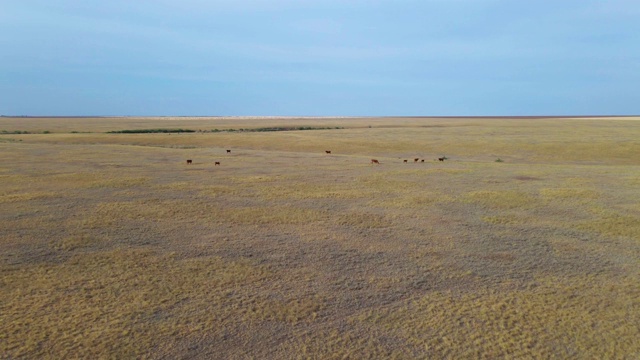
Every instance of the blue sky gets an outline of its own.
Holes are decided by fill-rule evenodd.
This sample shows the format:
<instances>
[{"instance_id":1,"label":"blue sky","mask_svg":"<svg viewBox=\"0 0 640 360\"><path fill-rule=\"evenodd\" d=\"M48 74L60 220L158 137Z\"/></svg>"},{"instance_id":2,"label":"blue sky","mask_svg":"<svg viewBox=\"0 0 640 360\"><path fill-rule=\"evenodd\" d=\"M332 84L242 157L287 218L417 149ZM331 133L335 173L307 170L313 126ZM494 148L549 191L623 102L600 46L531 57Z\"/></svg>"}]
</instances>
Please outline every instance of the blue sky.
<instances>
[{"instance_id":1,"label":"blue sky","mask_svg":"<svg viewBox=\"0 0 640 360\"><path fill-rule=\"evenodd\" d=\"M640 114L640 4L635 0L592 1L588 0L523 1L477 0L322 0L155 0L1 0L0 5L0 115L172 115L199 116L211 115L356 116L557 115Z\"/></svg>"}]
</instances>

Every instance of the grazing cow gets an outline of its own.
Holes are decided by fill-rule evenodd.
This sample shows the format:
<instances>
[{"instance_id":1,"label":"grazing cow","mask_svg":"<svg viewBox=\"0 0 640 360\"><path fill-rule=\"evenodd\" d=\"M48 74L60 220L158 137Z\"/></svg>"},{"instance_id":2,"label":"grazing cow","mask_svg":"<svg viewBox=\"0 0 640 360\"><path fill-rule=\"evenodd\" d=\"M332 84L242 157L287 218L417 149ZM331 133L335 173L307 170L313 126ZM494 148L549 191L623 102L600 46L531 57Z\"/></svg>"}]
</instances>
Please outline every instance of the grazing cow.
<instances>
[{"instance_id":1,"label":"grazing cow","mask_svg":"<svg viewBox=\"0 0 640 360\"><path fill-rule=\"evenodd\" d=\"M403 162L406 163L409 161L405 159Z\"/></svg>"},{"instance_id":2,"label":"grazing cow","mask_svg":"<svg viewBox=\"0 0 640 360\"><path fill-rule=\"evenodd\" d=\"M380 160L375 159L371 159L371 164L380 164L379 161Z\"/></svg>"},{"instance_id":3,"label":"grazing cow","mask_svg":"<svg viewBox=\"0 0 640 360\"><path fill-rule=\"evenodd\" d=\"M419 158L414 158L414 162L418 162Z\"/></svg>"},{"instance_id":4,"label":"grazing cow","mask_svg":"<svg viewBox=\"0 0 640 360\"><path fill-rule=\"evenodd\" d=\"M227 153L231 153L231 150L227 149L226 152Z\"/></svg>"},{"instance_id":5,"label":"grazing cow","mask_svg":"<svg viewBox=\"0 0 640 360\"><path fill-rule=\"evenodd\" d=\"M216 161L214 164L214 166L216 166L221 165L219 164L221 163Z\"/></svg>"},{"instance_id":6,"label":"grazing cow","mask_svg":"<svg viewBox=\"0 0 640 360\"><path fill-rule=\"evenodd\" d=\"M329 150L325 150L326 155L327 154L331 154L331 151Z\"/></svg>"},{"instance_id":7,"label":"grazing cow","mask_svg":"<svg viewBox=\"0 0 640 360\"><path fill-rule=\"evenodd\" d=\"M421 163L424 163L426 161L423 159L422 158Z\"/></svg>"},{"instance_id":8,"label":"grazing cow","mask_svg":"<svg viewBox=\"0 0 640 360\"><path fill-rule=\"evenodd\" d=\"M188 159L187 161L186 159L187 164L192 164L192 160Z\"/></svg>"},{"instance_id":9,"label":"grazing cow","mask_svg":"<svg viewBox=\"0 0 640 360\"><path fill-rule=\"evenodd\" d=\"M447 158L443 157L441 157L437 159L440 160L438 161L445 162L443 161Z\"/></svg>"}]
</instances>

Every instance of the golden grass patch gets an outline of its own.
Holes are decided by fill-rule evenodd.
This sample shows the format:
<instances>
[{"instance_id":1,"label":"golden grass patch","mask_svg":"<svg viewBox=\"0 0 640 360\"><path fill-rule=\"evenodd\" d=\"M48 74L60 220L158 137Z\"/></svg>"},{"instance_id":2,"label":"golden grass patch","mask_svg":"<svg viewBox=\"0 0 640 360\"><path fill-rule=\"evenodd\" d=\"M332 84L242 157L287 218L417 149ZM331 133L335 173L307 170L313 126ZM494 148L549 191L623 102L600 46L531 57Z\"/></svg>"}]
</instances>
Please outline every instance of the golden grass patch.
<instances>
[{"instance_id":1,"label":"golden grass patch","mask_svg":"<svg viewBox=\"0 0 640 360\"><path fill-rule=\"evenodd\" d=\"M8 175L0 176L0 196L8 196L24 194L25 195L29 193L36 193L51 192L51 188L42 187L47 184L45 179L25 174L23 175Z\"/></svg>"},{"instance_id":2,"label":"golden grass patch","mask_svg":"<svg viewBox=\"0 0 640 360\"><path fill-rule=\"evenodd\" d=\"M570 238L562 237L554 237L549 240L549 244L553 247L554 255L559 257L572 256L579 253L583 249L584 245L580 244L578 240Z\"/></svg>"},{"instance_id":3,"label":"golden grass patch","mask_svg":"<svg viewBox=\"0 0 640 360\"><path fill-rule=\"evenodd\" d=\"M470 169L458 168L431 168L429 169L425 169L424 172L429 173L441 174L456 175L461 175L471 173L475 170Z\"/></svg>"},{"instance_id":4,"label":"golden grass patch","mask_svg":"<svg viewBox=\"0 0 640 360\"><path fill-rule=\"evenodd\" d=\"M322 328L317 330L312 333L306 334L302 340L296 339L289 340L283 347L285 352L295 354L296 357L302 359L355 359L359 358L378 359L403 359L412 358L413 352L404 343L393 337L386 337L381 334L383 333L359 328L357 333L345 332L333 327L328 329ZM390 349L389 343L393 343L396 345L394 349Z\"/></svg>"},{"instance_id":5,"label":"golden grass patch","mask_svg":"<svg viewBox=\"0 0 640 360\"><path fill-rule=\"evenodd\" d=\"M613 236L623 236L632 238L640 241L640 218L633 216L618 214L612 214L607 216L602 217L592 220L582 222L577 226L581 229L592 231L606 235Z\"/></svg>"},{"instance_id":6,"label":"golden grass patch","mask_svg":"<svg viewBox=\"0 0 640 360\"><path fill-rule=\"evenodd\" d=\"M102 179L101 175L94 172L76 172L74 173L64 173L52 175L50 176L50 180L52 181L77 184L82 184L93 183Z\"/></svg>"},{"instance_id":7,"label":"golden grass patch","mask_svg":"<svg viewBox=\"0 0 640 360\"><path fill-rule=\"evenodd\" d=\"M54 192L42 191L34 191L36 192L16 193L8 193L0 194L0 203L13 203L18 202L35 200L51 198L58 196L58 194Z\"/></svg>"},{"instance_id":8,"label":"golden grass patch","mask_svg":"<svg viewBox=\"0 0 640 360\"><path fill-rule=\"evenodd\" d=\"M183 181L177 181L173 182L160 184L155 184L152 186L154 189L161 190L173 190L178 191L187 190L191 190L195 187L194 186L193 182Z\"/></svg>"},{"instance_id":9,"label":"golden grass patch","mask_svg":"<svg viewBox=\"0 0 640 360\"><path fill-rule=\"evenodd\" d=\"M124 188L143 185L148 183L150 179L147 177L121 177L119 178L103 179L95 182L90 185L91 188Z\"/></svg>"},{"instance_id":10,"label":"golden grass patch","mask_svg":"<svg viewBox=\"0 0 640 360\"><path fill-rule=\"evenodd\" d=\"M76 227L93 229L110 228L118 228L124 223L133 222L148 223L146 224L167 222L169 223L195 220L202 223L216 222L221 216L222 210L215 202L180 200L144 199L146 200L116 201L97 203L93 209L82 216L73 220Z\"/></svg>"},{"instance_id":11,"label":"golden grass patch","mask_svg":"<svg viewBox=\"0 0 640 360\"><path fill-rule=\"evenodd\" d=\"M304 199L354 199L368 197L368 193L362 189L355 188L350 184L345 185L341 184L331 185L327 184L303 183L293 183L286 185L277 185L260 188L260 196L266 199L295 199L299 200Z\"/></svg>"},{"instance_id":12,"label":"golden grass patch","mask_svg":"<svg viewBox=\"0 0 640 360\"><path fill-rule=\"evenodd\" d=\"M295 299L279 300L264 299L248 307L251 316L264 321L271 321L284 322L294 324L300 322L310 323L317 318L318 314L325 306L322 299L315 297L303 297Z\"/></svg>"},{"instance_id":13,"label":"golden grass patch","mask_svg":"<svg viewBox=\"0 0 640 360\"><path fill-rule=\"evenodd\" d=\"M244 286L258 283L269 274L265 268L246 262L228 262L218 258L182 259L145 250L122 249L74 256L64 263L35 265L21 268L2 266L2 294L3 311L0 315L1 353L10 357L43 357L52 354L87 358L108 354L115 357L139 357L147 354L150 348L189 334L195 330L214 331L236 314L237 300L251 301L251 293L243 290ZM303 318L315 306L301 304L283 312L285 319ZM226 290L235 286L240 299L236 299ZM211 312L202 312L205 307Z\"/></svg>"},{"instance_id":14,"label":"golden grass patch","mask_svg":"<svg viewBox=\"0 0 640 360\"><path fill-rule=\"evenodd\" d=\"M326 211L314 209L308 209L286 205L260 206L244 207L224 206L214 201L208 202L203 199L192 201L186 200L147 200L121 201L98 203L92 211L76 221L76 226L95 229L114 227L118 227L127 222L159 223L169 221L179 222L186 221L208 224L223 222L229 222L233 224L305 224L329 220L329 215ZM214 195L219 193L204 190L204 194Z\"/></svg>"},{"instance_id":15,"label":"golden grass patch","mask_svg":"<svg viewBox=\"0 0 640 360\"><path fill-rule=\"evenodd\" d=\"M379 196L387 196L393 194L397 194L405 192L415 192L423 188L422 183L414 179L403 177L396 173L384 173L380 174L372 174L355 179L356 186L364 192L369 192L373 194L377 194Z\"/></svg>"},{"instance_id":16,"label":"golden grass patch","mask_svg":"<svg viewBox=\"0 0 640 360\"><path fill-rule=\"evenodd\" d=\"M524 218L511 214L503 214L505 215L489 216L485 216L481 219L486 222L491 224L502 225L509 225L522 224L527 222L528 220Z\"/></svg>"},{"instance_id":17,"label":"golden grass patch","mask_svg":"<svg viewBox=\"0 0 640 360\"><path fill-rule=\"evenodd\" d=\"M638 174L638 175L630 177L626 177L622 180L624 180L626 185L632 187L640 187L640 174Z\"/></svg>"},{"instance_id":18,"label":"golden grass patch","mask_svg":"<svg viewBox=\"0 0 640 360\"><path fill-rule=\"evenodd\" d=\"M223 195L235 195L242 196L246 190L236 186L226 185L208 185L206 186L197 187L199 194L212 197L217 197ZM188 189L193 189L194 185L192 183Z\"/></svg>"},{"instance_id":19,"label":"golden grass patch","mask_svg":"<svg viewBox=\"0 0 640 360\"><path fill-rule=\"evenodd\" d=\"M273 206L271 207L258 207L236 208L228 208L223 211L219 212L219 216L227 221L240 224L271 224L275 225L290 224L305 224L327 220L328 216L326 212L319 210L299 208L291 206Z\"/></svg>"},{"instance_id":20,"label":"golden grass patch","mask_svg":"<svg viewBox=\"0 0 640 360\"><path fill-rule=\"evenodd\" d=\"M102 244L103 239L87 234L81 234L83 233L67 236L60 240L51 242L51 247L56 250L65 251L72 251L78 249L86 248Z\"/></svg>"},{"instance_id":21,"label":"golden grass patch","mask_svg":"<svg viewBox=\"0 0 640 360\"><path fill-rule=\"evenodd\" d=\"M638 314L640 310L640 287L636 286L633 279L599 279L586 277L572 279L550 278L539 278L535 287L525 290L508 290L488 289L465 294L457 294L453 292L433 292L417 299L400 308L383 311L366 311L353 320L364 321L393 334L416 347L422 347L428 357L443 358L451 356L481 358L530 358L555 356L568 357L589 357L595 355L606 357L615 357L640 351Z\"/></svg>"},{"instance_id":22,"label":"golden grass patch","mask_svg":"<svg viewBox=\"0 0 640 360\"><path fill-rule=\"evenodd\" d=\"M25 177L24 176L9 174L3 174L5 175L0 175L0 180L4 183L11 182L24 181L25 179ZM9 172L8 168L3 171Z\"/></svg>"},{"instance_id":23,"label":"golden grass patch","mask_svg":"<svg viewBox=\"0 0 640 360\"><path fill-rule=\"evenodd\" d=\"M179 216L183 207L180 202L162 201L117 201L115 202L108 202L97 204L93 211L86 220L83 225L89 227L108 227L113 226L124 220L156 221L169 218L173 215Z\"/></svg>"},{"instance_id":24,"label":"golden grass patch","mask_svg":"<svg viewBox=\"0 0 640 360\"><path fill-rule=\"evenodd\" d=\"M422 192L414 194L410 192L408 193L403 192L394 196L373 196L368 203L369 206L379 208L419 209L425 209L440 203L446 203L454 201L455 198L451 196L443 194L431 192Z\"/></svg>"},{"instance_id":25,"label":"golden grass patch","mask_svg":"<svg viewBox=\"0 0 640 360\"><path fill-rule=\"evenodd\" d=\"M364 212L348 212L344 213L337 214L333 219L337 225L352 227L373 228L381 228L388 227L392 226L392 222L389 218L384 215L380 214Z\"/></svg>"},{"instance_id":26,"label":"golden grass patch","mask_svg":"<svg viewBox=\"0 0 640 360\"><path fill-rule=\"evenodd\" d=\"M526 170L518 170L516 174L514 175L517 177L521 177L523 178L532 180L537 179L542 179L547 177L553 172L547 169L532 168L531 166L528 166Z\"/></svg>"},{"instance_id":27,"label":"golden grass patch","mask_svg":"<svg viewBox=\"0 0 640 360\"><path fill-rule=\"evenodd\" d=\"M124 176L119 174L91 173L80 172L78 173L67 173L54 175L50 177L49 181L55 182L61 184L73 185L76 188L80 187L91 188L123 188L147 184L151 178L147 177L137 176Z\"/></svg>"},{"instance_id":28,"label":"golden grass patch","mask_svg":"<svg viewBox=\"0 0 640 360\"><path fill-rule=\"evenodd\" d=\"M577 200L588 200L600 198L600 194L596 191L592 189L572 188L544 188L540 190L541 196L546 199L559 199L566 200L570 199Z\"/></svg>"},{"instance_id":29,"label":"golden grass patch","mask_svg":"<svg viewBox=\"0 0 640 360\"><path fill-rule=\"evenodd\" d=\"M502 209L530 208L538 205L536 198L527 193L511 190L489 191L491 190L479 190L468 192L462 197L462 201L479 205L491 208Z\"/></svg>"},{"instance_id":30,"label":"golden grass patch","mask_svg":"<svg viewBox=\"0 0 640 360\"><path fill-rule=\"evenodd\" d=\"M292 175L247 175L243 176L230 176L229 180L236 183L269 183L295 179L296 177Z\"/></svg>"}]
</instances>

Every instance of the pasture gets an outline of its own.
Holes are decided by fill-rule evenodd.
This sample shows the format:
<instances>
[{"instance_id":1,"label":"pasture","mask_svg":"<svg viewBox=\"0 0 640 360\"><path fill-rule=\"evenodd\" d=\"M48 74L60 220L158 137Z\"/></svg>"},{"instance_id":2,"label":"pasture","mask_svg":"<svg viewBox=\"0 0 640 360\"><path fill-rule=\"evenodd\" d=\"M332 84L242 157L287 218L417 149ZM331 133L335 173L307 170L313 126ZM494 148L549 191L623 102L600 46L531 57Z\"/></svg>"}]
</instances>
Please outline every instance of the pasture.
<instances>
[{"instance_id":1,"label":"pasture","mask_svg":"<svg viewBox=\"0 0 640 360\"><path fill-rule=\"evenodd\" d=\"M640 118L491 119L487 118L0 118L0 358L168 358L281 359L286 358L491 359L495 358L638 359L640 351ZM196 132L112 133L108 131L187 128ZM250 131L267 127L313 128L287 131Z\"/></svg>"}]
</instances>

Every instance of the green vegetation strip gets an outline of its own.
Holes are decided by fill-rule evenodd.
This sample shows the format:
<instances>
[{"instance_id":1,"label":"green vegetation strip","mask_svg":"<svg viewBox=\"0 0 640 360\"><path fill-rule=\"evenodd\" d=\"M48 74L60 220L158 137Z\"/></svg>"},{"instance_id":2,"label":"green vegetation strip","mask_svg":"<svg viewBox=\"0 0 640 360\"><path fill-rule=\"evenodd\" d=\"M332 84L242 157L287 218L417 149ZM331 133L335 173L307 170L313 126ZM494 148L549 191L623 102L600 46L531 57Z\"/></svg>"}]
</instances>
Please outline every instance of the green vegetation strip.
<instances>
[{"instance_id":1,"label":"green vegetation strip","mask_svg":"<svg viewBox=\"0 0 640 360\"><path fill-rule=\"evenodd\" d=\"M32 132L24 130L0 130L0 134L34 134L38 132ZM51 132L46 130L41 133L45 134L49 134Z\"/></svg>"},{"instance_id":2,"label":"green vegetation strip","mask_svg":"<svg viewBox=\"0 0 640 360\"><path fill-rule=\"evenodd\" d=\"M109 131L106 133L128 133L132 134L143 133L190 133L198 131L205 132L259 132L282 131L318 130L343 129L343 127L310 127L301 126L297 127L274 127L252 128L228 129L214 129L209 131L207 130L178 129L141 129L125 130Z\"/></svg>"},{"instance_id":3,"label":"green vegetation strip","mask_svg":"<svg viewBox=\"0 0 640 360\"><path fill-rule=\"evenodd\" d=\"M107 133L185 133L196 132L196 130L186 129L165 129L162 128L158 129L140 129L126 130L110 131Z\"/></svg>"},{"instance_id":4,"label":"green vegetation strip","mask_svg":"<svg viewBox=\"0 0 640 360\"><path fill-rule=\"evenodd\" d=\"M274 127L252 128L246 129L242 128L238 129L225 129L221 130L217 129L213 129L212 132L259 132L282 131L289 131L312 130L324 130L339 129L343 129L343 127L308 127L301 126L297 127Z\"/></svg>"}]
</instances>

